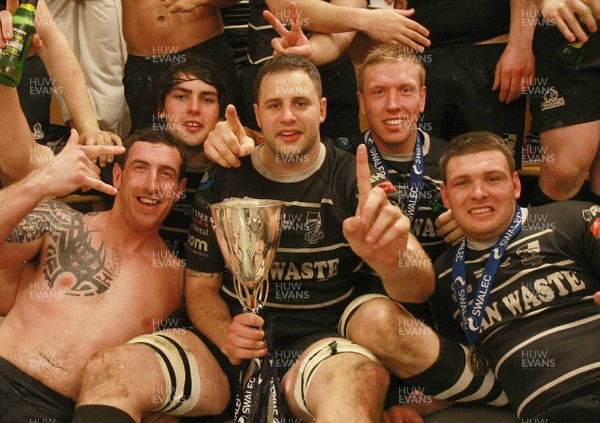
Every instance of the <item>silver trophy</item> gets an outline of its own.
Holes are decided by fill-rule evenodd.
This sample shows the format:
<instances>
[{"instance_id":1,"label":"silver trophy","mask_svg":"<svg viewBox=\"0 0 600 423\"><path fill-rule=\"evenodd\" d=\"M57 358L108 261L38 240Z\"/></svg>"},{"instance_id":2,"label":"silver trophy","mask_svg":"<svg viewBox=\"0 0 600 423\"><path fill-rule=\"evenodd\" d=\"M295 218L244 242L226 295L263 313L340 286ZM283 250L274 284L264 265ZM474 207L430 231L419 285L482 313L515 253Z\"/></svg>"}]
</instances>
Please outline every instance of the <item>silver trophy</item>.
<instances>
[{"instance_id":1,"label":"silver trophy","mask_svg":"<svg viewBox=\"0 0 600 423\"><path fill-rule=\"evenodd\" d=\"M281 222L285 205L283 201L246 198L232 198L210 206L212 218L212 224L221 251L228 267L233 276L236 294L245 312L258 313L264 305L268 296L269 284L268 280L269 272L277 251L281 232Z\"/></svg>"}]
</instances>

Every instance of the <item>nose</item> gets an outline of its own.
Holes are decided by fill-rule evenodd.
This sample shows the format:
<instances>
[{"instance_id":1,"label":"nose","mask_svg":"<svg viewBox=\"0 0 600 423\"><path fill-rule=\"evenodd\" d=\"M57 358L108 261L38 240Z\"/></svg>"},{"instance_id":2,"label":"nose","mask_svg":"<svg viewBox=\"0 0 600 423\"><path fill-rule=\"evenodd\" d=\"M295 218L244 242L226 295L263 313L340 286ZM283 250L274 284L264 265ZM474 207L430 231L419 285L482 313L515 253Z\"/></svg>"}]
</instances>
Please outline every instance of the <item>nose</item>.
<instances>
[{"instance_id":1,"label":"nose","mask_svg":"<svg viewBox=\"0 0 600 423\"><path fill-rule=\"evenodd\" d=\"M487 198L488 195L485 183L482 181L477 181L477 180L473 182L472 189L472 193L471 193L473 198L478 200Z\"/></svg>"},{"instance_id":2,"label":"nose","mask_svg":"<svg viewBox=\"0 0 600 423\"><path fill-rule=\"evenodd\" d=\"M188 113L191 114L198 114L200 109L199 107L200 101L198 98L192 96L189 101L188 104Z\"/></svg>"},{"instance_id":3,"label":"nose","mask_svg":"<svg viewBox=\"0 0 600 423\"><path fill-rule=\"evenodd\" d=\"M147 192L153 193L158 190L157 181L157 176L155 172L147 172L147 174L144 183L144 187Z\"/></svg>"},{"instance_id":4,"label":"nose","mask_svg":"<svg viewBox=\"0 0 600 423\"><path fill-rule=\"evenodd\" d=\"M288 123L292 122L296 120L296 117L293 111L292 106L291 104L284 104L282 107L281 113L281 117L280 118L282 122Z\"/></svg>"},{"instance_id":5,"label":"nose","mask_svg":"<svg viewBox=\"0 0 600 423\"><path fill-rule=\"evenodd\" d=\"M387 98L386 105L386 109L389 110L399 110L400 108L399 93L395 90L391 90L388 97Z\"/></svg>"}]
</instances>

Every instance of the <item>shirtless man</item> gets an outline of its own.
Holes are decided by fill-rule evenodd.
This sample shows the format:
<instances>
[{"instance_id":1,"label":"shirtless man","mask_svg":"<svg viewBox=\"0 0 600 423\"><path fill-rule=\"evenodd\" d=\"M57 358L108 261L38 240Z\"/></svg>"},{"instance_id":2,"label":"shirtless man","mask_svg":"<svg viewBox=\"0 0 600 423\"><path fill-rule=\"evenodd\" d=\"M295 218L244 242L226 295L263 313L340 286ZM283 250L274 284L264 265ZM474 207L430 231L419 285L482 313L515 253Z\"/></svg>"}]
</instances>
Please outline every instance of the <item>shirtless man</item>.
<instances>
[{"instance_id":1,"label":"shirtless man","mask_svg":"<svg viewBox=\"0 0 600 423\"><path fill-rule=\"evenodd\" d=\"M127 102L130 108L133 130L148 126L154 123L152 106L156 82L160 73L174 63L185 61L188 54L196 53L214 62L221 71L228 86L228 103L240 104L238 85L233 57L223 34L223 25L218 7L227 7L235 4L236 0L208 0L206 6L196 7L191 11L184 13L171 13L177 11L167 6L172 2L157 0L122 0L123 16L123 33L127 46L128 56L124 74L125 94Z\"/></svg>"},{"instance_id":2,"label":"shirtless man","mask_svg":"<svg viewBox=\"0 0 600 423\"><path fill-rule=\"evenodd\" d=\"M79 394L81 376L86 362L96 351L123 343L136 336L149 333L181 306L183 274L183 266L174 256L170 266L154 266L156 257L173 257L158 234L158 228L183 189L186 180L179 178L185 166L183 148L165 133L147 131L127 140L128 152L113 170L115 188L100 181L97 167L90 161L101 154L123 154L123 147L77 145L78 137L74 134L65 148L52 162L35 170L22 180L0 191L0 212L3 217L0 227L0 267L11 267L26 260L27 264L16 301L0 327L0 369L4 394L0 403L0 421L19 422L50 418L57 422L72 422L74 401ZM58 202L41 200L49 196L61 197L80 187L84 189L94 189L116 196L113 210L93 215L83 215Z\"/></svg>"}]
</instances>

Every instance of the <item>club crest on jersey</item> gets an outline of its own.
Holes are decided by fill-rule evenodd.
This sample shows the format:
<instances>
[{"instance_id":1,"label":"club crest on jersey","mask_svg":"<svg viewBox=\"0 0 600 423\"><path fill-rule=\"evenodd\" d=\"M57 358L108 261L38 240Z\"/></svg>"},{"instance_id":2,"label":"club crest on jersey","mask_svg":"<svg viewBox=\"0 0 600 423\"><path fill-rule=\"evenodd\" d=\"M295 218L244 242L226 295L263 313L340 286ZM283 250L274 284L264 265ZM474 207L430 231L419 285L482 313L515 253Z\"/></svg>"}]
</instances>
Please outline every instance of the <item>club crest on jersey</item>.
<instances>
[{"instance_id":1,"label":"club crest on jersey","mask_svg":"<svg viewBox=\"0 0 600 423\"><path fill-rule=\"evenodd\" d=\"M311 244L314 244L324 237L324 233L320 228L322 223L321 220L320 212L313 211L307 213L306 224L307 232L303 238Z\"/></svg>"},{"instance_id":2,"label":"club crest on jersey","mask_svg":"<svg viewBox=\"0 0 600 423\"><path fill-rule=\"evenodd\" d=\"M516 251L517 255L522 258L521 262L525 265L530 265L534 267L540 266L542 264L542 260L545 256L539 254L540 252L540 245L538 240L534 241L520 247Z\"/></svg>"}]
</instances>

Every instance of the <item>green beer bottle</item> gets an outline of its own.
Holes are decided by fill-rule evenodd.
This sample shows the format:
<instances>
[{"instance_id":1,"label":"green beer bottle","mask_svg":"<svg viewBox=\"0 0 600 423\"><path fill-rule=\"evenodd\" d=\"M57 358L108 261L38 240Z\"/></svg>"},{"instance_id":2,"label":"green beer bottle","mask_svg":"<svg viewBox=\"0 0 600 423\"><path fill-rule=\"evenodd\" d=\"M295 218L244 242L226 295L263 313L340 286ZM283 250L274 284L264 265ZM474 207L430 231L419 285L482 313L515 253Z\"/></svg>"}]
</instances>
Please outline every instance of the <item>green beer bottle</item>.
<instances>
[{"instance_id":1,"label":"green beer bottle","mask_svg":"<svg viewBox=\"0 0 600 423\"><path fill-rule=\"evenodd\" d=\"M32 43L32 37L36 32L34 20L38 0L24 0L15 12L13 16L13 39L7 42L5 48L0 51L0 84L12 87L16 87L21 79L23 66Z\"/></svg>"},{"instance_id":2,"label":"green beer bottle","mask_svg":"<svg viewBox=\"0 0 600 423\"><path fill-rule=\"evenodd\" d=\"M566 64L576 67L579 63L586 43L579 41L571 43L566 43L560 47L555 57L559 61ZM578 15L578 19L582 24L582 28L589 37L591 34L589 30L585 24L584 24L582 19ZM593 5L589 4L588 5L593 15L594 13L594 9Z\"/></svg>"}]
</instances>

